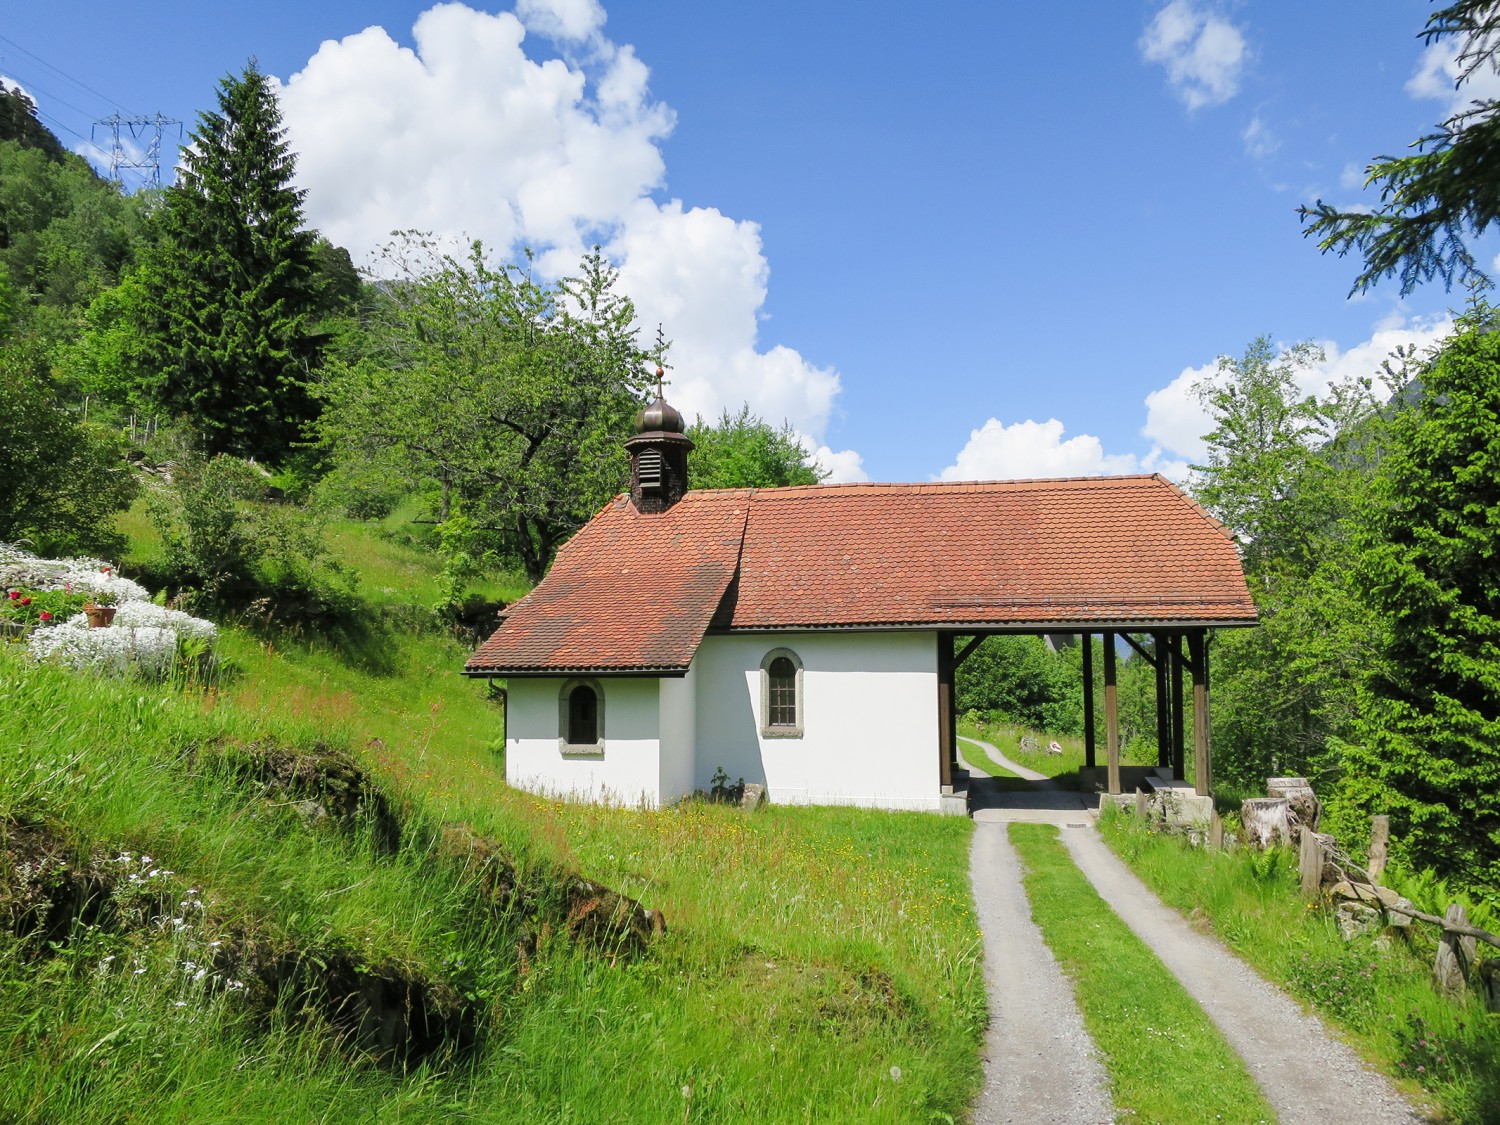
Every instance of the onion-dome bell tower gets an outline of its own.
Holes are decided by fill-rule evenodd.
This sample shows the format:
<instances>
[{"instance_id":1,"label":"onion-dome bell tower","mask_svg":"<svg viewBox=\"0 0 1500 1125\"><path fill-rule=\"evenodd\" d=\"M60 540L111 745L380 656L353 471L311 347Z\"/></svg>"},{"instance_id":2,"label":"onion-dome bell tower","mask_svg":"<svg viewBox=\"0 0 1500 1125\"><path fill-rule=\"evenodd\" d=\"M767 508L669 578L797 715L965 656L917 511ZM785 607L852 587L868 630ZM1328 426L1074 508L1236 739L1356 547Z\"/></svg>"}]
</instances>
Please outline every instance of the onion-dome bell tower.
<instances>
[{"instance_id":1,"label":"onion-dome bell tower","mask_svg":"<svg viewBox=\"0 0 1500 1125\"><path fill-rule=\"evenodd\" d=\"M643 515L663 512L679 501L688 489L688 453L695 444L683 433L684 425L681 413L665 401L663 393L664 371L659 365L657 371L658 386L656 399L635 416L636 435L624 443L631 459L631 500Z\"/></svg>"}]
</instances>

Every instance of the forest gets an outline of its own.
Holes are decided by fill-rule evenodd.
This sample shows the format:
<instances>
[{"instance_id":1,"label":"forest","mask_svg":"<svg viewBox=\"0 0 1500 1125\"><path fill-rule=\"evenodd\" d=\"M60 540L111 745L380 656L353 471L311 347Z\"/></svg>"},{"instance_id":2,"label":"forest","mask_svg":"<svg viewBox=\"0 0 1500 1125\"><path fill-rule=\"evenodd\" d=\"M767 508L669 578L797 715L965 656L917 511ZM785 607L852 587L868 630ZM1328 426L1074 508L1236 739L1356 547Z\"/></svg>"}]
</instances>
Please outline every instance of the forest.
<instances>
[{"instance_id":1,"label":"forest","mask_svg":"<svg viewBox=\"0 0 1500 1125\"><path fill-rule=\"evenodd\" d=\"M254 65L223 80L212 109L201 115L174 186L126 194L60 145L19 90L0 92L0 534L44 553L122 553L117 513L144 508L161 548L141 578L191 611L256 615L262 628L334 633L349 626L354 578L318 531L329 515L374 520L415 501L444 579L432 613L452 625L473 619L475 578L498 568L534 585L559 547L626 479L621 441L671 349L648 350L614 266L596 249L562 280L543 279L526 253L507 262L483 245L454 246L417 231L397 233L368 271L306 225L273 91ZM1366 255L1362 286L1398 272L1407 287L1435 278L1469 284L1451 336L1429 354L1398 353L1365 375L1308 395L1317 349L1259 338L1227 352L1196 390L1212 422L1207 455L1185 486L1238 541L1262 626L1213 637L1215 771L1222 783L1251 790L1271 775L1307 775L1326 797L1334 831L1361 840L1373 813L1390 814L1399 857L1493 902L1500 882L1500 465L1500 343L1484 280L1456 232L1484 228L1489 203L1470 192L1434 220L1420 211L1448 171L1421 155L1371 169L1394 187L1383 225L1321 206L1307 215L1323 249ZM1063 734L1081 726L1078 655L1031 638L991 638L966 666L959 708ZM796 434L744 409L693 426L695 487L772 486L820 480ZM1126 733L1150 734L1150 676L1128 659L1123 676ZM1448 148L1481 143L1485 120L1451 123ZM1414 176L1427 176L1423 193L1400 196Z\"/></svg>"}]
</instances>

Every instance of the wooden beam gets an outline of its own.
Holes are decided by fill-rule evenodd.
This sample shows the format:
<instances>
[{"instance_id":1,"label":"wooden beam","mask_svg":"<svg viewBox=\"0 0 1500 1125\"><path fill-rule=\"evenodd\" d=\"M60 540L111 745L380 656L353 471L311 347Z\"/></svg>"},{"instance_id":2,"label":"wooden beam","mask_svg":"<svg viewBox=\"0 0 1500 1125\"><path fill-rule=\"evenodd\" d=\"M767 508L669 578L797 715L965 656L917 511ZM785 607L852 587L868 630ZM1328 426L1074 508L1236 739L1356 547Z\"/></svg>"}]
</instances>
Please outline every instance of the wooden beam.
<instances>
[{"instance_id":1,"label":"wooden beam","mask_svg":"<svg viewBox=\"0 0 1500 1125\"><path fill-rule=\"evenodd\" d=\"M962 650L958 653L954 659L953 664L955 671L976 649L987 638L988 634L973 636Z\"/></svg>"},{"instance_id":2,"label":"wooden beam","mask_svg":"<svg viewBox=\"0 0 1500 1125\"><path fill-rule=\"evenodd\" d=\"M1081 638L1083 646L1082 665L1085 756L1085 767L1092 768L1096 766L1096 742L1093 665L1092 634L1084 633Z\"/></svg>"},{"instance_id":3,"label":"wooden beam","mask_svg":"<svg viewBox=\"0 0 1500 1125\"><path fill-rule=\"evenodd\" d=\"M1155 656L1140 644L1128 633L1121 633L1120 635L1135 652L1154 668L1158 665Z\"/></svg>"},{"instance_id":4,"label":"wooden beam","mask_svg":"<svg viewBox=\"0 0 1500 1125\"><path fill-rule=\"evenodd\" d=\"M1158 766L1171 768L1172 760L1171 732L1169 710L1170 687L1168 682L1169 662L1164 635L1158 633L1153 635L1156 658L1155 665L1155 684L1156 722L1158 749Z\"/></svg>"},{"instance_id":5,"label":"wooden beam","mask_svg":"<svg viewBox=\"0 0 1500 1125\"><path fill-rule=\"evenodd\" d=\"M1196 630L1188 635L1193 681L1193 733L1195 764L1195 792L1201 796L1211 795L1212 775L1209 730L1209 693L1206 630Z\"/></svg>"},{"instance_id":6,"label":"wooden beam","mask_svg":"<svg viewBox=\"0 0 1500 1125\"><path fill-rule=\"evenodd\" d=\"M1169 640L1171 656L1170 667L1172 768L1174 780L1185 780L1185 697L1183 679L1184 664L1181 647L1182 637L1173 635Z\"/></svg>"},{"instance_id":7,"label":"wooden beam","mask_svg":"<svg viewBox=\"0 0 1500 1125\"><path fill-rule=\"evenodd\" d=\"M954 646L952 633L939 632L937 636L938 706L939 737L938 741L940 786L945 787L942 791L951 792L955 751L956 718L954 712Z\"/></svg>"},{"instance_id":8,"label":"wooden beam","mask_svg":"<svg viewBox=\"0 0 1500 1125\"><path fill-rule=\"evenodd\" d=\"M1117 679L1117 661L1115 647L1115 634L1106 631L1103 635L1104 643L1104 680L1108 790L1109 794L1118 794L1122 792L1120 773L1120 752Z\"/></svg>"}]
</instances>

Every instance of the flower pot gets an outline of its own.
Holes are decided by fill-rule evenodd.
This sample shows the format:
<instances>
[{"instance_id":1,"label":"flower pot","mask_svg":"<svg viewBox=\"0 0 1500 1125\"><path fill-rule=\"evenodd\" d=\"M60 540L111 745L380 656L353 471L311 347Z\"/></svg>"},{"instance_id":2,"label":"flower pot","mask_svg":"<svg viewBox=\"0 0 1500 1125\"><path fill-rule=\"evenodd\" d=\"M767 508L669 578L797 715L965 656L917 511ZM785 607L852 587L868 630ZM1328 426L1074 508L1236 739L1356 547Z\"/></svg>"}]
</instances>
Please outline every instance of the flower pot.
<instances>
[{"instance_id":1,"label":"flower pot","mask_svg":"<svg viewBox=\"0 0 1500 1125\"><path fill-rule=\"evenodd\" d=\"M103 628L111 625L118 608L112 605L106 606L90 605L84 606L84 611L87 616L90 628Z\"/></svg>"}]
</instances>

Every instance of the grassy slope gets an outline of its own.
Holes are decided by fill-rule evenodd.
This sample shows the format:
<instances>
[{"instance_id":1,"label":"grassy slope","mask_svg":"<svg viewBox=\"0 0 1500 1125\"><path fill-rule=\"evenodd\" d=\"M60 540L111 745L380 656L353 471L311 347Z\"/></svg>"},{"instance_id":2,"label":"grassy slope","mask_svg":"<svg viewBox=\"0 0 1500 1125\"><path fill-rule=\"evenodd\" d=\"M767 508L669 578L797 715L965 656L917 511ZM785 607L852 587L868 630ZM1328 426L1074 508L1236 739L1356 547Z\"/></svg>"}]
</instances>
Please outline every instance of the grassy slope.
<instances>
[{"instance_id":1,"label":"grassy slope","mask_svg":"<svg viewBox=\"0 0 1500 1125\"><path fill-rule=\"evenodd\" d=\"M1419 1085L1440 1104L1442 1120L1467 1123L1500 1123L1500 1017L1485 1012L1481 1001L1472 994L1456 1002L1435 994L1429 979L1436 941L1430 928L1417 926L1382 941L1368 936L1347 943L1340 935L1331 907L1299 898L1295 855L1288 851L1224 853L1191 848L1179 837L1148 833L1125 816L1105 815L1100 824L1107 841L1164 901L1206 925L1269 979L1278 982L1339 1029L1371 1060L1414 1092Z\"/></svg>"},{"instance_id":2,"label":"grassy slope","mask_svg":"<svg viewBox=\"0 0 1500 1125\"><path fill-rule=\"evenodd\" d=\"M296 1028L250 1029L228 1000L188 995L174 972L94 975L78 953L50 962L45 992L27 965L0 956L8 986L0 997L0 1115L26 1120L99 1120L147 1104L164 1116L331 1120L381 1118L575 1121L927 1119L961 1115L978 1081L977 1040L985 1016L978 939L965 877L968 821L854 810L768 808L750 817L730 808L695 805L664 811L605 809L544 801L504 787L499 710L457 672L464 649L443 636L386 633L366 652L338 652L309 642L266 642L231 628L223 639L241 674L204 696L34 672L9 659L0 667L0 748L6 781L0 811L43 808L101 842L158 852L216 901L289 932L444 973L461 961L470 987L489 997L490 1033L472 1061L440 1073L428 1067L405 1077L342 1061L320 1039ZM557 947L518 968L510 935L480 925L420 842L379 863L337 835L307 832L294 818L267 814L241 792L183 782L174 749L193 739L267 734L348 742L419 819L469 822L539 870L563 862L665 911L671 931L643 960L612 963ZM380 540L358 524L334 529L371 602L421 601L433 568L420 553Z\"/></svg>"}]
</instances>

